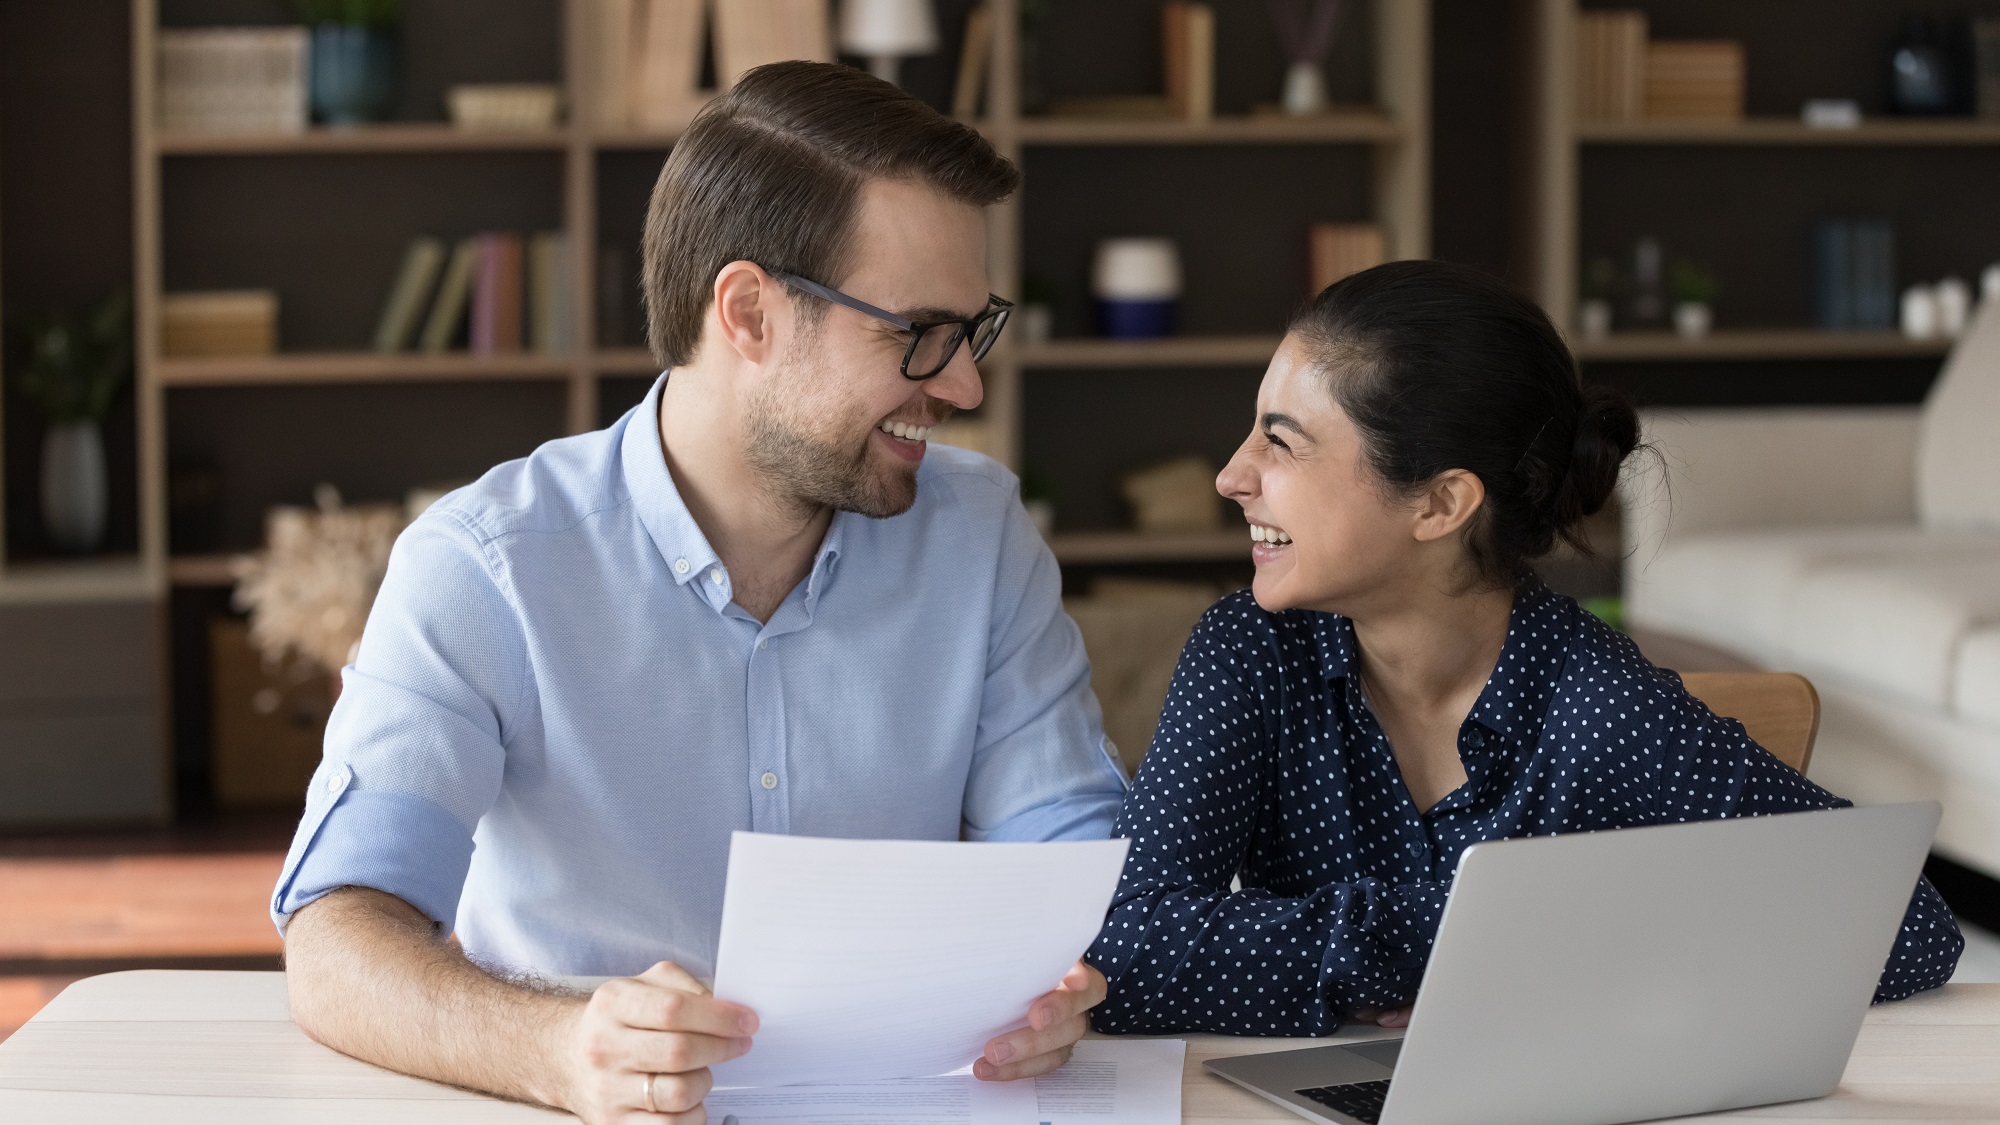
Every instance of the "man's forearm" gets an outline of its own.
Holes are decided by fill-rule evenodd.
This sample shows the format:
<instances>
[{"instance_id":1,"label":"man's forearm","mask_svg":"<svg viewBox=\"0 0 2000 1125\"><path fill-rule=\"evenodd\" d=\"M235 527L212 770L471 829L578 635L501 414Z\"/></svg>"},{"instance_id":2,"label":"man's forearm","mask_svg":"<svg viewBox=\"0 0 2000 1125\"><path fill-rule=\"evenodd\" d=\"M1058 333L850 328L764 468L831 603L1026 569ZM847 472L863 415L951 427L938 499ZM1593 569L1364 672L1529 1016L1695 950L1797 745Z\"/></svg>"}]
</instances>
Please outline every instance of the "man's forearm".
<instances>
[{"instance_id":1,"label":"man's forearm","mask_svg":"<svg viewBox=\"0 0 2000 1125\"><path fill-rule=\"evenodd\" d=\"M286 954L291 1011L298 1024L316 1040L338 1051L397 1071L526 1101L565 1106L564 1048L568 1032L585 1007L585 997L508 981L486 972L437 935L429 919L401 899L367 888L344 888L302 908L287 927Z\"/></svg>"}]
</instances>

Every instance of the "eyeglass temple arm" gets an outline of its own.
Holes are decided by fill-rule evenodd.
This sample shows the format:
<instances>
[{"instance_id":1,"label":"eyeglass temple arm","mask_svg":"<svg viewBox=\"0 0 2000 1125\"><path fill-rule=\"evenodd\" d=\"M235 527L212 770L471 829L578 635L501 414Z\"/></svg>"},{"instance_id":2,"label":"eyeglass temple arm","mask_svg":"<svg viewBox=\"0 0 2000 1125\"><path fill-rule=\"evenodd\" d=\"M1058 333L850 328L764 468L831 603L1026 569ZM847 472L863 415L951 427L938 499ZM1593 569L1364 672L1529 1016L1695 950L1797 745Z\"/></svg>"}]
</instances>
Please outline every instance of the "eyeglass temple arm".
<instances>
[{"instance_id":1,"label":"eyeglass temple arm","mask_svg":"<svg viewBox=\"0 0 2000 1125\"><path fill-rule=\"evenodd\" d=\"M915 323L907 318L877 307L804 278L784 273L771 273L773 277L786 284L801 289L810 294L833 303L841 305L889 323L905 331L912 329Z\"/></svg>"}]
</instances>

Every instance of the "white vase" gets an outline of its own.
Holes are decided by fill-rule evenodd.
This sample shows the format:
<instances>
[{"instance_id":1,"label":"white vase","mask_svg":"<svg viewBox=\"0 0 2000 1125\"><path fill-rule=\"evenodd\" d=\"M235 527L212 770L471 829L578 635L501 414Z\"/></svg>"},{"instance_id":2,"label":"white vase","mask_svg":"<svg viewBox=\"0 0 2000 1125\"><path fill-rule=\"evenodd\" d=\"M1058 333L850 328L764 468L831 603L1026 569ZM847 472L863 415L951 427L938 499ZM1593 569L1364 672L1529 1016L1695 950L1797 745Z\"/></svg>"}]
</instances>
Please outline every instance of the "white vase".
<instances>
[{"instance_id":1,"label":"white vase","mask_svg":"<svg viewBox=\"0 0 2000 1125\"><path fill-rule=\"evenodd\" d=\"M1939 331L1939 313L1935 291L1930 285L1918 284L1907 288L1901 296L1899 324L1904 336L1917 339L1927 339L1935 337Z\"/></svg>"},{"instance_id":2,"label":"white vase","mask_svg":"<svg viewBox=\"0 0 2000 1125\"><path fill-rule=\"evenodd\" d=\"M1613 313L1610 301L1598 297L1580 301L1577 311L1578 328L1583 339L1600 340L1608 337L1612 329Z\"/></svg>"},{"instance_id":3,"label":"white vase","mask_svg":"<svg viewBox=\"0 0 2000 1125\"><path fill-rule=\"evenodd\" d=\"M1675 304L1673 316L1675 331L1681 338L1696 339L1706 337L1712 328L1712 307L1705 302L1683 301Z\"/></svg>"},{"instance_id":4,"label":"white vase","mask_svg":"<svg viewBox=\"0 0 2000 1125\"><path fill-rule=\"evenodd\" d=\"M101 546L105 531L107 500L107 473L100 429L95 421L87 420L53 424L45 435L42 453L41 500L44 527L53 545L64 552L90 553Z\"/></svg>"},{"instance_id":5,"label":"white vase","mask_svg":"<svg viewBox=\"0 0 2000 1125\"><path fill-rule=\"evenodd\" d=\"M1323 113L1328 105L1323 74L1319 65L1312 62L1294 62L1286 71L1282 95L1282 107L1288 115L1307 116Z\"/></svg>"}]
</instances>

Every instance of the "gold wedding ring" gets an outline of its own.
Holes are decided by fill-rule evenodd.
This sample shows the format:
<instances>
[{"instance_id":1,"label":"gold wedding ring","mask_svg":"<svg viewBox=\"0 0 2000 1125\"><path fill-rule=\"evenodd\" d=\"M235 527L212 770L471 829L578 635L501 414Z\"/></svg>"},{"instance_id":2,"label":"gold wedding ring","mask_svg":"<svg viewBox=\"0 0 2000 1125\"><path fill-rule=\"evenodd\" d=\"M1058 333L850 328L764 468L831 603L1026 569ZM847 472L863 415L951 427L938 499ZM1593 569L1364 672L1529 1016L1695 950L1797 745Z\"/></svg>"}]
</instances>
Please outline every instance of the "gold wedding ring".
<instances>
[{"instance_id":1,"label":"gold wedding ring","mask_svg":"<svg viewBox=\"0 0 2000 1125\"><path fill-rule=\"evenodd\" d=\"M644 1075L644 1105L647 1112L652 1113L660 1113L654 1103L654 1081L657 1076L653 1073L649 1072Z\"/></svg>"}]
</instances>

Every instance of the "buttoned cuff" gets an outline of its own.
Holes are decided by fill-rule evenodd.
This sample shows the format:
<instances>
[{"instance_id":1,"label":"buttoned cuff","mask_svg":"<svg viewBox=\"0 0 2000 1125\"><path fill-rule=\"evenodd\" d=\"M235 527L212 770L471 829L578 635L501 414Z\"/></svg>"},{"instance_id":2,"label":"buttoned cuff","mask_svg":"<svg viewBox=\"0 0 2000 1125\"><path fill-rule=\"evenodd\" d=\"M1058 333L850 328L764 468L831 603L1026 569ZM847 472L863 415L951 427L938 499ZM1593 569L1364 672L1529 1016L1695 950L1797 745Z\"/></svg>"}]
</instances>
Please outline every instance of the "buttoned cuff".
<instances>
[{"instance_id":1,"label":"buttoned cuff","mask_svg":"<svg viewBox=\"0 0 2000 1125\"><path fill-rule=\"evenodd\" d=\"M362 886L382 891L408 902L445 929L452 928L473 850L472 835L445 809L429 801L403 793L347 788L348 772L342 767L314 779L335 791L328 799L310 801L295 846L273 894L272 917L281 935L298 909L343 886Z\"/></svg>"}]
</instances>

